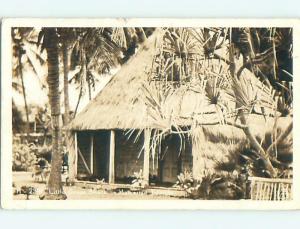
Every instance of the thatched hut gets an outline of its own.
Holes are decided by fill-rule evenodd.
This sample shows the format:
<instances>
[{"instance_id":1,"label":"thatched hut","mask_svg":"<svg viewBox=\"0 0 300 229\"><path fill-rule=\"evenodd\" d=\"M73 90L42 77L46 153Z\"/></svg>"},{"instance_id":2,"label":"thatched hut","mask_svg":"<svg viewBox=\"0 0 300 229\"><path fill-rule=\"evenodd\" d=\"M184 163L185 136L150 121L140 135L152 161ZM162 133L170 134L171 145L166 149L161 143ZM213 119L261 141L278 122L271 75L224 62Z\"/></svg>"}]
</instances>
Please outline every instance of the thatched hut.
<instances>
[{"instance_id":1,"label":"thatched hut","mask_svg":"<svg viewBox=\"0 0 300 229\"><path fill-rule=\"evenodd\" d=\"M75 137L75 157L71 157L70 168L74 172L74 176L85 173L98 179L104 179L110 183L122 183L135 172L142 170L144 179L149 183L149 178L155 178L158 183L175 183L179 173L188 170L196 174L207 167L207 161L203 161L204 156L212 152L217 155L223 156L220 148L212 149L211 141L204 135L203 129L221 139L221 135L226 136L226 140L234 139L237 144L245 138L242 130L233 126L223 125L210 125L206 127L201 127L196 141L192 138L187 137L182 139L185 130L190 128L193 124L193 120L186 118L198 115L197 121L202 120L215 120L219 115L213 112L214 106L207 105L204 112L200 94L185 88L177 88L174 93L168 95L161 101L155 101L161 99L161 92L155 83L146 90L151 91L154 101L164 103L164 113L172 113L176 118L156 119L158 114L153 113L145 101L147 95L140 92L145 90L144 85L149 84L149 72L153 62L153 57L156 47L156 32L140 48L136 55L131 58L112 78L105 87L76 117L69 126ZM267 131L271 131L273 119L266 122L263 116L252 116L251 127L256 135L264 135ZM179 131L171 131L167 138L164 138L158 148L153 149L153 135L156 130L162 130L172 122L181 127ZM153 151L159 151L159 154L151 153ZM226 145L225 140L222 144Z\"/></svg>"}]
</instances>

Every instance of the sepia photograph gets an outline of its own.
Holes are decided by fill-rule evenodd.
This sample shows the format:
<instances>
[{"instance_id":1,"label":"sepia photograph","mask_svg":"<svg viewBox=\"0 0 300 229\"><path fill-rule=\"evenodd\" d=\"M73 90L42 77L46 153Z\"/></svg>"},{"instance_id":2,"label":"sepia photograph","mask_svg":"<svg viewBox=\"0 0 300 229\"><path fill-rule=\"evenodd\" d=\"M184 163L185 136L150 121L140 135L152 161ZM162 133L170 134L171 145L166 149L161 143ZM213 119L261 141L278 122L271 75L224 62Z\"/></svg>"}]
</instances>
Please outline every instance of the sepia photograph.
<instances>
[{"instance_id":1,"label":"sepia photograph","mask_svg":"<svg viewBox=\"0 0 300 229\"><path fill-rule=\"evenodd\" d=\"M208 203L212 201L230 201L249 204L254 203L294 203L295 198L294 187L294 166L300 166L294 162L293 137L293 93L295 23L284 23L278 26L274 23L245 23L240 26L221 23L189 23L187 19L184 26L171 20L158 26L157 20L145 19L132 23L115 19L116 23L65 25L61 22L45 23L27 20L26 24L10 23L1 31L6 42L2 49L3 65L7 69L2 76L2 88L10 92L3 95L2 116L10 118L2 121L2 134L8 142L2 152L2 201L11 200L16 208L19 202L28 207L32 201L42 208L44 202L59 201L61 206L72 201L116 201L112 208L118 208L118 203L124 200L131 202L148 200L155 205L155 201L173 201L179 209L183 203ZM200 204L192 208L201 208Z\"/></svg>"}]
</instances>

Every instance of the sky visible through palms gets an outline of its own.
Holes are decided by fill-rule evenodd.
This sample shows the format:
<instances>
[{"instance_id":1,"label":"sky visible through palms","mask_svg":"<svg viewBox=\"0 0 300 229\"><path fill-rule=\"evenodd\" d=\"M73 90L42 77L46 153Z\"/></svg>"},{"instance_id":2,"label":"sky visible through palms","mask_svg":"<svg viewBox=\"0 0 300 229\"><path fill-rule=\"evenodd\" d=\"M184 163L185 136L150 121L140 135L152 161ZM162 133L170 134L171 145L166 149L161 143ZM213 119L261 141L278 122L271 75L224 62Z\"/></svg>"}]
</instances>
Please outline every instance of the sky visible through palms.
<instances>
[{"instance_id":1,"label":"sky visible through palms","mask_svg":"<svg viewBox=\"0 0 300 229\"><path fill-rule=\"evenodd\" d=\"M27 68L24 72L24 82L27 93L26 95L28 100L28 105L35 105L43 107L48 103L47 89L42 87L41 83L37 80L35 75L33 71ZM99 82L95 86L95 90L92 90L92 97L96 96L97 93L104 87L111 77L118 69L112 69L111 74L101 75ZM70 84L69 88L70 92L73 96L70 96L70 102L71 110L75 110L76 105L78 97L79 90L78 90L76 85ZM23 98L21 94L13 90L13 98L17 106L24 107L24 102ZM87 104L89 102L88 93L85 93L82 98L79 105L78 111L81 111ZM46 66L42 67L38 67L39 78L45 82L46 78L46 74L47 68ZM70 71L69 78L70 80L78 70ZM62 79L61 80L61 89L62 87Z\"/></svg>"}]
</instances>

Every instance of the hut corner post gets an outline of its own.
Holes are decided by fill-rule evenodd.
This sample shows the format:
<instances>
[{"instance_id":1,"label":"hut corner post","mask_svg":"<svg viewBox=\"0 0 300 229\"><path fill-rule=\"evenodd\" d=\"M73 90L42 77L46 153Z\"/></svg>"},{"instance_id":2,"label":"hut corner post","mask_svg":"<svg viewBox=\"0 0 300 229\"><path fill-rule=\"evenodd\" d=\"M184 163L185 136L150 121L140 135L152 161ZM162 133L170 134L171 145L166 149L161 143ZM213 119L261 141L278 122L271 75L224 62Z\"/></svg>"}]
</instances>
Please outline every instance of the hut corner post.
<instances>
[{"instance_id":1,"label":"hut corner post","mask_svg":"<svg viewBox=\"0 0 300 229\"><path fill-rule=\"evenodd\" d=\"M192 156L193 160L192 175L195 180L200 180L203 178L205 169L206 169L205 162L204 152L203 152L205 149L204 145L206 140L202 128L197 128L193 130L192 143Z\"/></svg>"},{"instance_id":2,"label":"hut corner post","mask_svg":"<svg viewBox=\"0 0 300 229\"><path fill-rule=\"evenodd\" d=\"M90 138L90 169L91 175L94 174L94 135L95 134L91 133Z\"/></svg>"},{"instance_id":3,"label":"hut corner post","mask_svg":"<svg viewBox=\"0 0 300 229\"><path fill-rule=\"evenodd\" d=\"M110 132L110 142L109 159L109 183L111 184L115 183L115 132L116 131L112 130Z\"/></svg>"},{"instance_id":4,"label":"hut corner post","mask_svg":"<svg viewBox=\"0 0 300 229\"><path fill-rule=\"evenodd\" d=\"M143 172L143 178L147 184L148 186L149 184L149 176L150 158L150 146L151 130L149 129L145 129L144 132L144 155Z\"/></svg>"},{"instance_id":5,"label":"hut corner post","mask_svg":"<svg viewBox=\"0 0 300 229\"><path fill-rule=\"evenodd\" d=\"M76 179L77 173L77 160L78 155L77 148L77 132L72 133L71 131L67 133L68 138L68 142L69 150L68 148L69 154L69 175L69 182L70 184L74 184Z\"/></svg>"}]
</instances>

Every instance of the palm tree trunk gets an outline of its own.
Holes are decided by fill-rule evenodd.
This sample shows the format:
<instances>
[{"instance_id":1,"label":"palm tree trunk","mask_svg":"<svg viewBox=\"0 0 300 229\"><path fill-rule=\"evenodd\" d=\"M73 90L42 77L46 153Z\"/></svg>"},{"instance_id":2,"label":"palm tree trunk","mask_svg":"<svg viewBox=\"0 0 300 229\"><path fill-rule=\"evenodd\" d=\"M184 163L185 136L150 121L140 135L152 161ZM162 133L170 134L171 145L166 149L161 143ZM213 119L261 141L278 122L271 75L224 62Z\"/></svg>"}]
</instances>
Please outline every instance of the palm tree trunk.
<instances>
[{"instance_id":1,"label":"palm tree trunk","mask_svg":"<svg viewBox=\"0 0 300 229\"><path fill-rule=\"evenodd\" d=\"M74 118L76 116L78 109L79 105L82 95L82 89L83 85L81 85L78 98L76 106L74 113Z\"/></svg>"},{"instance_id":2,"label":"palm tree trunk","mask_svg":"<svg viewBox=\"0 0 300 229\"><path fill-rule=\"evenodd\" d=\"M63 54L63 58L64 78L64 98L65 118L64 122L65 121L64 125L67 126L69 123L71 118L70 115L69 94L69 87L68 75L70 67L70 54L68 50L68 46L64 41L62 48ZM74 164L75 158L75 154L78 152L74 152L74 144L72 132L68 130L67 129L65 135L66 133L65 141L69 154L69 161L68 159L69 167L69 172L68 176L69 178L69 182L68 180L69 185L73 185L75 181L76 172L74 166L69 166Z\"/></svg>"},{"instance_id":3,"label":"palm tree trunk","mask_svg":"<svg viewBox=\"0 0 300 229\"><path fill-rule=\"evenodd\" d=\"M82 70L81 75L80 89L78 98L74 114L74 118L76 115L78 110L79 104L83 94L84 81L84 77L87 77L87 73L86 56L84 51L82 52L82 56L81 63L82 61L81 72Z\"/></svg>"},{"instance_id":4,"label":"palm tree trunk","mask_svg":"<svg viewBox=\"0 0 300 229\"><path fill-rule=\"evenodd\" d=\"M18 59L19 65L19 72L21 80L22 88L22 92L25 106L26 120L26 126L27 142L29 139L29 130L30 132L29 127L30 127L29 124L29 114L27 102L26 93L24 82L23 73L23 69L21 60L22 56L21 51L19 51Z\"/></svg>"},{"instance_id":5,"label":"palm tree trunk","mask_svg":"<svg viewBox=\"0 0 300 229\"><path fill-rule=\"evenodd\" d=\"M65 110L64 114L65 118L65 122L66 126L69 122L70 120L70 113L69 94L69 84L68 80L69 66L69 55L68 48L67 44L63 43L62 49L63 51L63 61L64 79L64 106Z\"/></svg>"},{"instance_id":6,"label":"palm tree trunk","mask_svg":"<svg viewBox=\"0 0 300 229\"><path fill-rule=\"evenodd\" d=\"M45 40L49 42L45 44L47 52L47 56L48 74L47 81L49 89L49 101L51 109L52 129L52 151L51 170L45 197L45 199L66 199L66 195L64 194L62 185L61 176L62 157L61 124L60 98L59 87L59 66L58 43L58 39L55 28L46 28L45 31Z\"/></svg>"},{"instance_id":7,"label":"palm tree trunk","mask_svg":"<svg viewBox=\"0 0 300 229\"><path fill-rule=\"evenodd\" d=\"M91 75L87 75L88 88L89 98L89 102L92 98L91 93Z\"/></svg>"},{"instance_id":8,"label":"palm tree trunk","mask_svg":"<svg viewBox=\"0 0 300 229\"><path fill-rule=\"evenodd\" d=\"M83 61L84 68L83 72L85 75L88 86L88 90L89 100L90 101L92 97L91 94L91 75L88 70L89 64L90 63L87 63L86 59L86 55L84 51L83 54L83 59L82 57Z\"/></svg>"}]
</instances>

